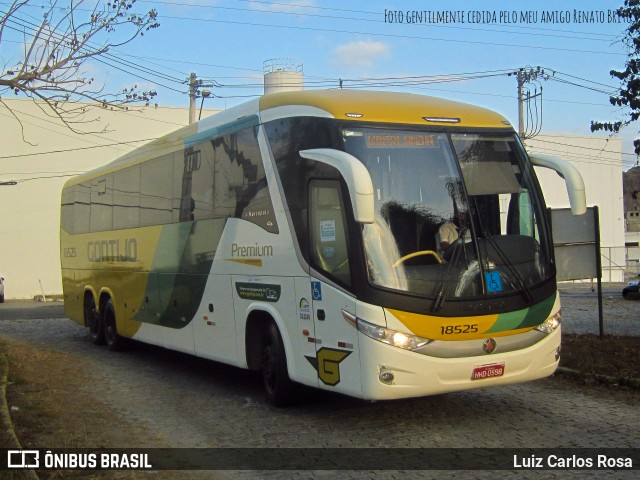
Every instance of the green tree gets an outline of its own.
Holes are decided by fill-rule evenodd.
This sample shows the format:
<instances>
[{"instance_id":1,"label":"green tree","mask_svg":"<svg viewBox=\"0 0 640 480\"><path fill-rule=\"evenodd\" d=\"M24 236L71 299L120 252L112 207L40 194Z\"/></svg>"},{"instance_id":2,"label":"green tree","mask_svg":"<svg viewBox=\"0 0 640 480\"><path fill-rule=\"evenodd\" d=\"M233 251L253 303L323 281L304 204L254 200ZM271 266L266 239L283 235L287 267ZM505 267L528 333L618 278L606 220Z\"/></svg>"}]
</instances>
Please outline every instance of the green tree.
<instances>
[{"instance_id":1,"label":"green tree","mask_svg":"<svg viewBox=\"0 0 640 480\"><path fill-rule=\"evenodd\" d=\"M126 104L134 102L147 102L156 94L152 91L142 92L137 87L118 92L105 92L105 87L86 74L88 61L106 54L110 49L127 44L147 31L159 27L156 10L152 9L142 14L133 12L136 0L76 0L63 1L51 0L43 6L41 1L15 0L0 7L0 62L0 104L11 110L1 98L7 94L22 95L32 99L48 115L56 117L75 132L88 133L79 127L86 123L87 104L108 108L123 108ZM16 32L20 35L22 46L18 49L14 48ZM20 52L11 60L6 60L7 51ZM5 38L12 32L13 42ZM18 117L11 112L18 122ZM3 42L8 44L4 49Z\"/></svg>"},{"instance_id":2,"label":"green tree","mask_svg":"<svg viewBox=\"0 0 640 480\"><path fill-rule=\"evenodd\" d=\"M640 0L625 0L624 5L617 10L619 17L628 23L623 41L628 51L628 59L623 70L611 70L609 75L620 80L621 84L618 94L610 96L610 103L615 106L622 107L627 107L628 111L622 120L607 122L591 121L591 131L606 131L616 133L640 118ZM640 155L640 139L634 140L635 153Z\"/></svg>"}]
</instances>

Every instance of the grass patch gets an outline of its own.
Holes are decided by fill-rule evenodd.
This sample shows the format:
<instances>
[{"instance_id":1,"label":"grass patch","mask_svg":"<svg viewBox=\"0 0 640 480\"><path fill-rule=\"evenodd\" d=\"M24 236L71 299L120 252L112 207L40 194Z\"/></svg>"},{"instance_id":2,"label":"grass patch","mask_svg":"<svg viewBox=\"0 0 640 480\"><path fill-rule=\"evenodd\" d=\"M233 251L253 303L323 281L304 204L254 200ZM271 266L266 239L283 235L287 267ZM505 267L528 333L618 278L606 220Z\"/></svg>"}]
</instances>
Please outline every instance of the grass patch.
<instances>
[{"instance_id":1,"label":"grass patch","mask_svg":"<svg viewBox=\"0 0 640 480\"><path fill-rule=\"evenodd\" d=\"M640 379L640 337L622 336L605 336L602 340L596 335L563 334L560 366L590 374L604 375L614 377Z\"/></svg>"}]
</instances>

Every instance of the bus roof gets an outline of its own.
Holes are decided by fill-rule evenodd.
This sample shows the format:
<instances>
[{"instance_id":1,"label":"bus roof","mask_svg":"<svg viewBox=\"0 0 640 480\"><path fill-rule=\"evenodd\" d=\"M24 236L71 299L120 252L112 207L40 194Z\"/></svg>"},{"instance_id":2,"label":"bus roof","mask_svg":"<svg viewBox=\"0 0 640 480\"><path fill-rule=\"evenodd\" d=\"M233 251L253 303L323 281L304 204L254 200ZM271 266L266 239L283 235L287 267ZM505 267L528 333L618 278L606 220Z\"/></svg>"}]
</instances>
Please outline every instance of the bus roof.
<instances>
[{"instance_id":1,"label":"bus roof","mask_svg":"<svg viewBox=\"0 0 640 480\"><path fill-rule=\"evenodd\" d=\"M504 117L488 109L458 102L428 96L405 93L373 91L345 90L300 91L276 93L260 97L260 111L286 106L311 106L325 111L335 118L340 119L403 124L440 125L483 128L504 128L512 126Z\"/></svg>"}]
</instances>

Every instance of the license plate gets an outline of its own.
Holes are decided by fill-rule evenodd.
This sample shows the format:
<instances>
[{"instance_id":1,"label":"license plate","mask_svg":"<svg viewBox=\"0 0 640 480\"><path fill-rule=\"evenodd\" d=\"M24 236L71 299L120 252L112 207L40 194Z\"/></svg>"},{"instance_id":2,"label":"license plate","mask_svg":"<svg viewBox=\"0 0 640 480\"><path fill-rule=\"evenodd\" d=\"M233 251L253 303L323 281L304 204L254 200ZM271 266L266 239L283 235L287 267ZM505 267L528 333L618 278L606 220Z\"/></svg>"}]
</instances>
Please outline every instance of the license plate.
<instances>
[{"instance_id":1,"label":"license plate","mask_svg":"<svg viewBox=\"0 0 640 480\"><path fill-rule=\"evenodd\" d=\"M480 380L495 377L499 377L504 375L505 368L505 364L493 364L491 365L487 365L481 366L474 368L472 373L471 380Z\"/></svg>"}]
</instances>

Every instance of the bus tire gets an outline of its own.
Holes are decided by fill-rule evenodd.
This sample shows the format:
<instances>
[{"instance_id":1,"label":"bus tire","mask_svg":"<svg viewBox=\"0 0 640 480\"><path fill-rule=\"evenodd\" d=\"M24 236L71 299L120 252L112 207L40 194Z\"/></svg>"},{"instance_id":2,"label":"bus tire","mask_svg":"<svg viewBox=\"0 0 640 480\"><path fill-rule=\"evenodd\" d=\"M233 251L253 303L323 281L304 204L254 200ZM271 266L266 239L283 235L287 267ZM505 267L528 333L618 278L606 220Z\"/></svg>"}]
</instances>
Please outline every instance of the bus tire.
<instances>
[{"instance_id":1,"label":"bus tire","mask_svg":"<svg viewBox=\"0 0 640 480\"><path fill-rule=\"evenodd\" d=\"M265 341L263 351L262 374L263 383L268 401L273 405L279 407L287 406L291 403L293 394L294 386L288 375L286 356L282 339L277 327L274 322L270 322L266 329Z\"/></svg>"},{"instance_id":2,"label":"bus tire","mask_svg":"<svg viewBox=\"0 0 640 480\"><path fill-rule=\"evenodd\" d=\"M125 338L119 335L117 331L115 308L111 299L108 299L103 308L102 319L104 327L104 335L106 344L109 349L113 351L118 351L123 349L125 345Z\"/></svg>"},{"instance_id":3,"label":"bus tire","mask_svg":"<svg viewBox=\"0 0 640 480\"><path fill-rule=\"evenodd\" d=\"M105 345L105 334L101 315L98 313L94 297L92 295L85 300L84 312L85 322L88 328L91 340L94 345Z\"/></svg>"}]
</instances>

